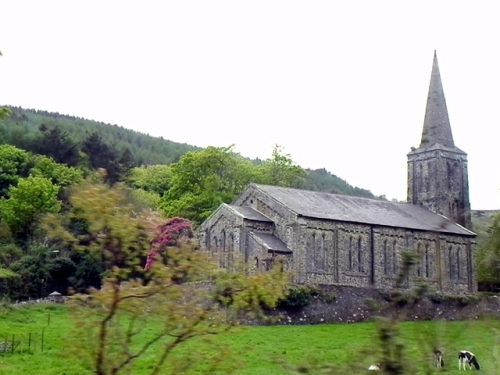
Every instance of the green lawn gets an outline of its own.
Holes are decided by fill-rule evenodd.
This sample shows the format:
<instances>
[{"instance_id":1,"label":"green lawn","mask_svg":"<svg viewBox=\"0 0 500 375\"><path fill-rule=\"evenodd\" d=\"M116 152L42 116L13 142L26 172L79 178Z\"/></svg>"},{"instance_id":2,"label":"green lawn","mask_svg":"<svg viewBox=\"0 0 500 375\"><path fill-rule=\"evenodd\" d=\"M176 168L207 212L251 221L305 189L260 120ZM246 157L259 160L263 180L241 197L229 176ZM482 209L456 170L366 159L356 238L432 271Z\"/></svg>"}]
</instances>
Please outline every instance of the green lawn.
<instances>
[{"instance_id":1,"label":"green lawn","mask_svg":"<svg viewBox=\"0 0 500 375\"><path fill-rule=\"evenodd\" d=\"M333 324L302 326L284 326L240 327L228 334L211 338L210 343L192 342L185 345L176 352L177 359L189 357L194 366L191 372L200 374L213 373L203 361L203 355L222 353L226 363L237 367L236 375L290 374L280 363L298 364L318 362L336 364L341 374L361 374L371 363L376 362L378 351L376 327L374 323L359 323L354 324ZM71 333L71 325L65 307L48 305L0 311L0 343L5 337L23 342L13 354L0 354L0 374L75 375L89 375L69 353L63 342ZM434 343L438 343L445 353L446 374L459 374L457 366L457 350L468 349L476 354L481 365L483 374L498 374L500 361L500 334L496 334L495 329L500 329L500 321L485 320L469 322L409 322L401 324L401 338L405 345L406 354L410 362L421 368L429 363L429 353ZM136 362L132 375L148 374L158 353L154 351ZM43 353L41 346L42 328L44 337ZM30 331L32 336L31 346L27 345ZM350 371L340 371L348 363ZM149 329L154 332L155 328L153 324ZM310 372L317 375L321 372Z\"/></svg>"}]
</instances>

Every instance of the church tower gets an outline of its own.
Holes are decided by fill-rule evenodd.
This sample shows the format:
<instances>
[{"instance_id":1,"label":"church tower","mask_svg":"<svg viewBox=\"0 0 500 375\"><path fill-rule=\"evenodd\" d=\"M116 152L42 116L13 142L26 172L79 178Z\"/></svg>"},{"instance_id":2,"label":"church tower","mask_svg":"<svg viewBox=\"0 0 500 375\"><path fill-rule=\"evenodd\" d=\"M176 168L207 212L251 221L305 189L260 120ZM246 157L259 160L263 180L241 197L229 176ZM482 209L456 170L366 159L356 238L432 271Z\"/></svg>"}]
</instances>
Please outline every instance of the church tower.
<instances>
[{"instance_id":1,"label":"church tower","mask_svg":"<svg viewBox=\"0 0 500 375\"><path fill-rule=\"evenodd\" d=\"M437 213L444 215L459 224L472 230L468 180L467 154L455 146L452 134L436 53L434 51L434 56L421 142L418 148L413 148L408 155L408 194L407 199L409 203L422 205Z\"/></svg>"}]
</instances>

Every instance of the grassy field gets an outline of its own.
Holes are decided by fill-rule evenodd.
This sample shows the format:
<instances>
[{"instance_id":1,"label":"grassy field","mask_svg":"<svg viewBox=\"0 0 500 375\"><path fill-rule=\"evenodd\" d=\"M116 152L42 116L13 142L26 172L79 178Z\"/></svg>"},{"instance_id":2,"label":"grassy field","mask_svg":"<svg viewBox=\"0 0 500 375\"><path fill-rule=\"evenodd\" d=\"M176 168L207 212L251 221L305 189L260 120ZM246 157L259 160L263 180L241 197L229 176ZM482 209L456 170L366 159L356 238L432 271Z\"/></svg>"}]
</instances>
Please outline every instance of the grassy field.
<instances>
[{"instance_id":1,"label":"grassy field","mask_svg":"<svg viewBox=\"0 0 500 375\"><path fill-rule=\"evenodd\" d=\"M379 354L376 325L369 323L300 326L241 327L226 335L213 337L209 343L191 342L180 348L176 353L177 359L188 357L194 365L192 372L200 374L213 373L202 360L202 355L230 350L226 363L237 368L236 374L243 375L290 374L281 363L298 364L328 363L337 365L340 374L360 374L372 363L376 362ZM71 357L69 348L64 347L65 340L71 333L71 324L65 307L48 305L0 311L0 342L6 338L22 342L13 353L0 354L0 374L77 375L91 374L79 364L78 359ZM401 339L405 346L405 352L410 363L423 369L429 365L429 354L434 343L438 343L445 353L445 369L447 374L459 374L456 356L457 350L466 349L476 353L484 374L497 374L500 361L500 334L494 330L500 329L500 321L485 320L469 322L409 322L401 324ZM131 374L137 375L148 374L158 353L154 351L138 360ZM43 329L43 352L40 344ZM155 328L153 324L149 329L153 332ZM311 374L320 374L314 370ZM28 339L31 332L31 343Z\"/></svg>"}]
</instances>

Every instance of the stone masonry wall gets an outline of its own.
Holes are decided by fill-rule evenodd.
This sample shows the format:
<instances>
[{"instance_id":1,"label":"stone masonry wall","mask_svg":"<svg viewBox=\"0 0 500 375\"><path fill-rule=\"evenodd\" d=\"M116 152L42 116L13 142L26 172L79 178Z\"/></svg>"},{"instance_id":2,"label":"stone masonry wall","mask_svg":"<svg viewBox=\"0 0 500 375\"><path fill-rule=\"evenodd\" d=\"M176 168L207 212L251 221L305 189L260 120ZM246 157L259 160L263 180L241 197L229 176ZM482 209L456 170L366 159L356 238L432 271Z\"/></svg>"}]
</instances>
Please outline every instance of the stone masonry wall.
<instances>
[{"instance_id":1,"label":"stone masonry wall","mask_svg":"<svg viewBox=\"0 0 500 375\"><path fill-rule=\"evenodd\" d=\"M447 217L467 228L472 229L469 197L468 174L467 158L466 154L440 149L434 149L429 151L413 152L408 155L408 202L415 204L421 204L431 210Z\"/></svg>"},{"instance_id":2,"label":"stone masonry wall","mask_svg":"<svg viewBox=\"0 0 500 375\"><path fill-rule=\"evenodd\" d=\"M388 301L387 296L384 292L373 288L360 288L348 286L324 286L322 294L311 298L309 305L299 309L275 309L268 315L281 317L275 324L310 324L333 323L350 323L368 321L377 316L396 317L405 320L473 320L481 317L490 316L500 317L500 300L499 296L465 297L427 297L416 302L402 300L398 303Z\"/></svg>"}]
</instances>

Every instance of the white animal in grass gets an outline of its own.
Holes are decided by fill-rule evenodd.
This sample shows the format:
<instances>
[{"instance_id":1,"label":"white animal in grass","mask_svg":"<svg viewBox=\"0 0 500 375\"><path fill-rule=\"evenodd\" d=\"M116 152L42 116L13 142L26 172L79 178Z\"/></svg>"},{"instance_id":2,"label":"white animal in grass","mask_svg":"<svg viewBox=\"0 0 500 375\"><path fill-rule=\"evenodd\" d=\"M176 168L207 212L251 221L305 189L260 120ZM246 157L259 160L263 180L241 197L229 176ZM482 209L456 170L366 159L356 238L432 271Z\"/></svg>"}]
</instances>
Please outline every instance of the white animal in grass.
<instances>
[{"instance_id":1,"label":"white animal in grass","mask_svg":"<svg viewBox=\"0 0 500 375\"><path fill-rule=\"evenodd\" d=\"M373 364L369 366L368 369L368 370L373 371L379 371L380 369L379 364Z\"/></svg>"},{"instance_id":2,"label":"white animal in grass","mask_svg":"<svg viewBox=\"0 0 500 375\"><path fill-rule=\"evenodd\" d=\"M466 370L466 364L468 364L470 370L471 369L473 365L477 370L480 370L480 366L475 355L472 352L464 350L461 350L458 354L458 360L459 370L462 370L460 369Z\"/></svg>"}]
</instances>

